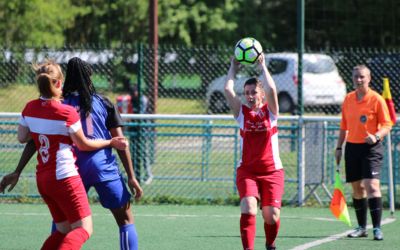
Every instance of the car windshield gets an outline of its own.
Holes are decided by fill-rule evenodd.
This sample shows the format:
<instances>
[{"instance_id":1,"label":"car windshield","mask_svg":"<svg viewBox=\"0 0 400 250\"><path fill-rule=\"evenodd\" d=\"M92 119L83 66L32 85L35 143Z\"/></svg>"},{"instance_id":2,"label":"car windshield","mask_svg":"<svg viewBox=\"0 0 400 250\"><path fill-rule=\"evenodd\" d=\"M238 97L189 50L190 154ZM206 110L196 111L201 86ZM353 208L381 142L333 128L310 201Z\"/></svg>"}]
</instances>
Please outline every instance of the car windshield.
<instances>
[{"instance_id":1,"label":"car windshield","mask_svg":"<svg viewBox=\"0 0 400 250\"><path fill-rule=\"evenodd\" d=\"M316 74L327 73L334 71L336 68L334 63L332 59L328 58L316 58L308 59L308 58L304 60L303 71L303 72L308 73L312 73Z\"/></svg>"}]
</instances>

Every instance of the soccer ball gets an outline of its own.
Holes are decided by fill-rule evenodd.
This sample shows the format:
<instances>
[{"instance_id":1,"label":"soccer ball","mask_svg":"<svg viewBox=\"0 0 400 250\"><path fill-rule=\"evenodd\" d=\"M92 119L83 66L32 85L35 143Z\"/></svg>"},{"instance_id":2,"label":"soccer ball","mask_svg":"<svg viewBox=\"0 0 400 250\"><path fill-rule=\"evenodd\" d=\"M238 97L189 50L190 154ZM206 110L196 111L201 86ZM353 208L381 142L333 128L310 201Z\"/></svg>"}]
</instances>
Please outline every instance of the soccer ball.
<instances>
[{"instance_id":1,"label":"soccer ball","mask_svg":"<svg viewBox=\"0 0 400 250\"><path fill-rule=\"evenodd\" d=\"M262 47L260 43L255 39L251 37L247 37L238 41L236 45L235 44L234 56L235 54L235 59L242 64L247 65L253 64L255 63L262 52Z\"/></svg>"}]
</instances>

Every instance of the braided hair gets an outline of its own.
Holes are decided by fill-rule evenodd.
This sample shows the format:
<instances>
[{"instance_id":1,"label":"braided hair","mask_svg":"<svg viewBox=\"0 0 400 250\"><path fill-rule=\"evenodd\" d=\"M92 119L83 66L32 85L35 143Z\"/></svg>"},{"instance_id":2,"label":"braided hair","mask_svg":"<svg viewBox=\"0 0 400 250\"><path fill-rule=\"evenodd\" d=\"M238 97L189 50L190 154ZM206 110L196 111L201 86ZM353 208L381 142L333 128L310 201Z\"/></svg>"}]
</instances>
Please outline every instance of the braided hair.
<instances>
[{"instance_id":1,"label":"braided hair","mask_svg":"<svg viewBox=\"0 0 400 250\"><path fill-rule=\"evenodd\" d=\"M88 63L77 57L74 57L68 61L65 81L63 89L63 97L66 98L74 92L78 92L80 100L80 112L88 116L92 109L92 97L96 92L95 88L91 79L91 76L93 72L91 67Z\"/></svg>"}]
</instances>

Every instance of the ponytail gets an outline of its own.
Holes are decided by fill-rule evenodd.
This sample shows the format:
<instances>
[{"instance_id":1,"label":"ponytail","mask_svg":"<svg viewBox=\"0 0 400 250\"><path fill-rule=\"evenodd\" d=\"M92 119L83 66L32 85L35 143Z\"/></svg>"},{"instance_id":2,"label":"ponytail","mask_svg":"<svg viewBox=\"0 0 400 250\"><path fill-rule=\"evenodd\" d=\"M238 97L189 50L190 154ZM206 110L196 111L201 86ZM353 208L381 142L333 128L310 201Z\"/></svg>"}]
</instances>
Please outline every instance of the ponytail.
<instances>
[{"instance_id":1,"label":"ponytail","mask_svg":"<svg viewBox=\"0 0 400 250\"><path fill-rule=\"evenodd\" d=\"M58 92L56 87L55 86L58 80L56 79L52 79L50 75L46 73L42 73L37 76L37 83L39 91L41 96L48 98L50 98L58 95Z\"/></svg>"},{"instance_id":2,"label":"ponytail","mask_svg":"<svg viewBox=\"0 0 400 250\"><path fill-rule=\"evenodd\" d=\"M56 96L60 96L61 89L56 88L55 84L59 81L63 81L64 77L61 68L58 64L53 61L49 60L42 64L34 64L32 67L36 74L36 78L40 95L46 98L51 98Z\"/></svg>"}]
</instances>

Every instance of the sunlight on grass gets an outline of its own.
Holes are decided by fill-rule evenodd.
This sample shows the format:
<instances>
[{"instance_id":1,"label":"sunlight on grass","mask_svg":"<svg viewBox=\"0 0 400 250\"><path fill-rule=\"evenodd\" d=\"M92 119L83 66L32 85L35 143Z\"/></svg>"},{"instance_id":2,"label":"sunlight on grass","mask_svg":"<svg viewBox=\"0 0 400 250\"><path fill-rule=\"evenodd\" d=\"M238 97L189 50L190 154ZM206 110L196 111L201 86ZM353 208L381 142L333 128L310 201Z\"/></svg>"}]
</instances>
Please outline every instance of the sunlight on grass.
<instances>
[{"instance_id":1,"label":"sunlight on grass","mask_svg":"<svg viewBox=\"0 0 400 250\"><path fill-rule=\"evenodd\" d=\"M204 101L197 99L188 99L168 98L159 98L158 101L157 109L157 113L162 114L205 114L206 107Z\"/></svg>"},{"instance_id":2,"label":"sunlight on grass","mask_svg":"<svg viewBox=\"0 0 400 250\"><path fill-rule=\"evenodd\" d=\"M35 85L21 84L13 84L6 87L0 88L0 112L21 112L27 102L34 99L38 98L39 94L37 89ZM157 105L157 114L205 114L206 109L204 100L198 99L191 99L169 98L159 98ZM117 96L123 93L108 92L104 91L97 91L107 97L115 104Z\"/></svg>"},{"instance_id":3,"label":"sunlight on grass","mask_svg":"<svg viewBox=\"0 0 400 250\"><path fill-rule=\"evenodd\" d=\"M35 99L39 97L38 91L35 85L30 85L14 84L0 89L0 112L21 112L27 102L31 100Z\"/></svg>"}]
</instances>

